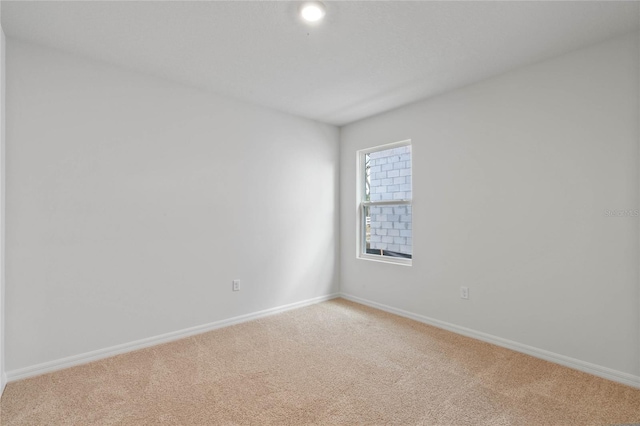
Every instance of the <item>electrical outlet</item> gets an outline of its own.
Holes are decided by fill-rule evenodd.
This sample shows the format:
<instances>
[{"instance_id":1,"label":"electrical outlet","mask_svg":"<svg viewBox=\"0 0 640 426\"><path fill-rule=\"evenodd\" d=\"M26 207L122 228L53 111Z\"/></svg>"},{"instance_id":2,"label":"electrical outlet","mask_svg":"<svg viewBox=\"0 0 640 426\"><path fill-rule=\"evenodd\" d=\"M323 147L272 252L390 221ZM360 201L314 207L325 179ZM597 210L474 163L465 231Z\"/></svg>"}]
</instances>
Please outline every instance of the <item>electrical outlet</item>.
<instances>
[{"instance_id":1,"label":"electrical outlet","mask_svg":"<svg viewBox=\"0 0 640 426\"><path fill-rule=\"evenodd\" d=\"M469 291L468 287L462 286L460 288L460 297L463 299L469 299Z\"/></svg>"},{"instance_id":2,"label":"electrical outlet","mask_svg":"<svg viewBox=\"0 0 640 426\"><path fill-rule=\"evenodd\" d=\"M233 279L232 290L235 291L240 291L240 280L238 279L234 280Z\"/></svg>"}]
</instances>

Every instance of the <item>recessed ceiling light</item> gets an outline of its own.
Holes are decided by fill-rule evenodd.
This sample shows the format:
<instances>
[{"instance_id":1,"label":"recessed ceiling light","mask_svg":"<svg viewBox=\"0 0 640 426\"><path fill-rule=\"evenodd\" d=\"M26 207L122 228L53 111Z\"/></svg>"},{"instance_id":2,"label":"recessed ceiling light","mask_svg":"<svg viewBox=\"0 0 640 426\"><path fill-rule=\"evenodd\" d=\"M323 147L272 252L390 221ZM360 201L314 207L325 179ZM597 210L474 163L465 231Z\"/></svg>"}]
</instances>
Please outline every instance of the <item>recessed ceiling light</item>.
<instances>
[{"instance_id":1,"label":"recessed ceiling light","mask_svg":"<svg viewBox=\"0 0 640 426\"><path fill-rule=\"evenodd\" d=\"M308 22L316 22L321 20L325 15L326 9L323 3L316 1L311 2L307 2L302 5L300 9L300 13L303 19Z\"/></svg>"}]
</instances>

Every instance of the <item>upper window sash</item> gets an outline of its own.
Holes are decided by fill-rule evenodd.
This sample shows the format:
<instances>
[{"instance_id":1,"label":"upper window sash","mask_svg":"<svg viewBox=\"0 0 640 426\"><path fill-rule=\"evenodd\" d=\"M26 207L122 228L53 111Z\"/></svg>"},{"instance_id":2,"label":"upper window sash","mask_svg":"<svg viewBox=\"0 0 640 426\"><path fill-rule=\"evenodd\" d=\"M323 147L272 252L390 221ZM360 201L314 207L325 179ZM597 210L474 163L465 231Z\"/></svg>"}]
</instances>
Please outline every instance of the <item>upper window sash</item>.
<instances>
[{"instance_id":1,"label":"upper window sash","mask_svg":"<svg viewBox=\"0 0 640 426\"><path fill-rule=\"evenodd\" d=\"M403 147L412 145L411 139L401 141L377 146L364 149L358 151L359 156L358 163L358 180L362 180L359 190L360 193L361 203L369 203L372 202L366 199L366 176L364 176L366 168L366 155L369 154L390 149ZM406 199L402 200L392 200L395 201L404 201L396 204L405 204ZM411 163L413 163L413 156L411 156ZM374 202L378 204L378 201Z\"/></svg>"}]
</instances>

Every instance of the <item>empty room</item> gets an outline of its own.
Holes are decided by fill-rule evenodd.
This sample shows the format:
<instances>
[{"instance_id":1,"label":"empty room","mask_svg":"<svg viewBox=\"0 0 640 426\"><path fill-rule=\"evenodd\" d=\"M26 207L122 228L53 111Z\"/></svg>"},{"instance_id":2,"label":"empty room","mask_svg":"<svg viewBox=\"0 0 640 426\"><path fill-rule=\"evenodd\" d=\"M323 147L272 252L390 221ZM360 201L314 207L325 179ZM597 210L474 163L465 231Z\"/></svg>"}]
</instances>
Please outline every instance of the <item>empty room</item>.
<instances>
[{"instance_id":1,"label":"empty room","mask_svg":"<svg viewBox=\"0 0 640 426\"><path fill-rule=\"evenodd\" d=\"M0 136L0 425L628 425L640 422L640 1L12 1L0 0Z\"/></svg>"}]
</instances>

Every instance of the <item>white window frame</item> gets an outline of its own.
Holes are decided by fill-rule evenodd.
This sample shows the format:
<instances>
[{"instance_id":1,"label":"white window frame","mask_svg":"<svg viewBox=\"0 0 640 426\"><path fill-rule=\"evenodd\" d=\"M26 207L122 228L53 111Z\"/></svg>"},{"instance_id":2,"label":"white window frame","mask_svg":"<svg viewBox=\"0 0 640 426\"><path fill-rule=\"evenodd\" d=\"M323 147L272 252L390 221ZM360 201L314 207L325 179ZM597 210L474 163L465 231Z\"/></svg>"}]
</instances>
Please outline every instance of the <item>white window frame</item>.
<instances>
[{"instance_id":1,"label":"white window frame","mask_svg":"<svg viewBox=\"0 0 640 426\"><path fill-rule=\"evenodd\" d=\"M380 151L412 145L411 139L400 141L368 148L357 151L356 160L356 199L357 203L356 214L356 258L363 260L374 261L408 266L412 265L413 254L411 259L405 258L378 255L366 253L366 230L365 207L374 206L397 205L412 205L412 199L377 201L374 202L365 200L366 191L365 188L365 156L370 153ZM411 161L411 170L413 175L413 152L412 150ZM411 183L413 186L413 177Z\"/></svg>"}]
</instances>

